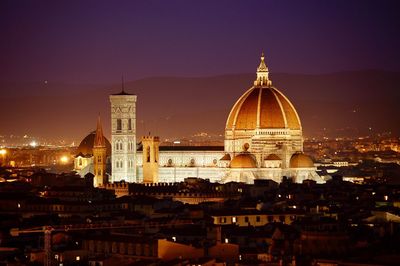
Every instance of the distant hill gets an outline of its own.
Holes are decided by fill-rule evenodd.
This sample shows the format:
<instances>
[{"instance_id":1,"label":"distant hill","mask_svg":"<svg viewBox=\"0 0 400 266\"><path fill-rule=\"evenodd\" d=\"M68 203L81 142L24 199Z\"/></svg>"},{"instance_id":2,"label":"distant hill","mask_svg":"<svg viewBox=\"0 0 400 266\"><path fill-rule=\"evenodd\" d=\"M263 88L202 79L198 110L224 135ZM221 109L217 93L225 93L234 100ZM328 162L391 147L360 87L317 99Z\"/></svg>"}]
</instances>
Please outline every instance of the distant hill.
<instances>
[{"instance_id":1,"label":"distant hill","mask_svg":"<svg viewBox=\"0 0 400 266\"><path fill-rule=\"evenodd\" d=\"M316 135L324 132L331 136L368 133L370 127L375 131L391 131L400 136L400 123L398 103L400 99L400 73L369 70L316 75L286 74L271 74L272 83L289 98L298 110L306 135ZM226 118L234 102L252 85L256 74L237 74L211 77L184 78L180 77L152 77L125 83L126 91L138 94L137 119L139 135L145 134L149 131L162 137L177 137L188 136L200 132L210 132L216 134L223 134ZM25 84L0 84L1 93L0 98L1 123L0 134L26 134L79 140L95 127L97 113L101 112L106 134L109 135L109 104L108 95L120 91L121 84L57 84L40 82Z\"/></svg>"}]
</instances>

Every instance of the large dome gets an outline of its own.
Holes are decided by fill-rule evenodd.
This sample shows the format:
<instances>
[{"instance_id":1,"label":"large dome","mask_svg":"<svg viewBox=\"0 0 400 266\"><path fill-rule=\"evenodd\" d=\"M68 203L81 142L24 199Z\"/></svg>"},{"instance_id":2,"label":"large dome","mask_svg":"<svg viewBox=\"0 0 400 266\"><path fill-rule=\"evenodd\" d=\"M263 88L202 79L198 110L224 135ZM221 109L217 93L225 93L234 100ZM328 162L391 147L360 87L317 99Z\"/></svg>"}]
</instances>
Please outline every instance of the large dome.
<instances>
[{"instance_id":1,"label":"large dome","mask_svg":"<svg viewBox=\"0 0 400 266\"><path fill-rule=\"evenodd\" d=\"M278 90L273 87L256 86L253 87L243 94L235 104L232 109L227 120L226 129L239 130L271 129L286 129L301 130L301 123L298 115L295 109L288 99Z\"/></svg>"},{"instance_id":2,"label":"large dome","mask_svg":"<svg viewBox=\"0 0 400 266\"><path fill-rule=\"evenodd\" d=\"M93 150L95 137L96 135L96 131L93 131L83 139L78 147L76 154L78 155L81 154L85 156L89 156L93 155ZM106 153L108 157L109 156L111 155L111 145L107 138L104 138L106 143L107 151Z\"/></svg>"},{"instance_id":3,"label":"large dome","mask_svg":"<svg viewBox=\"0 0 400 266\"><path fill-rule=\"evenodd\" d=\"M272 86L272 82L269 78L269 70L265 63L263 54L262 53L260 65L257 69L257 78L254 84L254 86L245 92L234 105L228 117L226 125L226 130L244 130L267 129L284 129L301 130L301 123L298 115L292 103L278 90Z\"/></svg>"}]
</instances>

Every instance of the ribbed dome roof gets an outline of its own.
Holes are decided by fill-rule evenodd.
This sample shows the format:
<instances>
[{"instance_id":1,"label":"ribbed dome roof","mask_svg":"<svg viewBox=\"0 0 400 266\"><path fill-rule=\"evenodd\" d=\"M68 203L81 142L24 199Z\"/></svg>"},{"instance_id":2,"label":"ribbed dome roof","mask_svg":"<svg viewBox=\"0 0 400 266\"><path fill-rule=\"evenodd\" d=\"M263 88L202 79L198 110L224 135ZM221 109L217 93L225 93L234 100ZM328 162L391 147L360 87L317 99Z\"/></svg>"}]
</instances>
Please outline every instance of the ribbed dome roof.
<instances>
[{"instance_id":1,"label":"ribbed dome roof","mask_svg":"<svg viewBox=\"0 0 400 266\"><path fill-rule=\"evenodd\" d=\"M93 150L95 137L96 135L96 131L93 131L83 139L79 145L76 153L77 155L81 154L85 156L89 155L93 155ZM109 141L105 138L104 138L106 143L107 151L107 153L106 151L107 156L111 155L111 145Z\"/></svg>"},{"instance_id":2,"label":"ribbed dome roof","mask_svg":"<svg viewBox=\"0 0 400 266\"><path fill-rule=\"evenodd\" d=\"M273 87L256 86L251 88L241 96L232 109L227 120L226 129L247 130L253 130L257 128L264 129L288 129L301 130L301 122L295 109L291 103L280 91Z\"/></svg>"},{"instance_id":3,"label":"ribbed dome roof","mask_svg":"<svg viewBox=\"0 0 400 266\"><path fill-rule=\"evenodd\" d=\"M234 157L230 164L230 167L233 168L257 168L257 163L254 157L254 156L249 153L243 153Z\"/></svg>"},{"instance_id":4,"label":"ribbed dome roof","mask_svg":"<svg viewBox=\"0 0 400 266\"><path fill-rule=\"evenodd\" d=\"M288 99L278 90L272 86L272 82L269 78L269 70L265 63L264 53L262 53L259 67L257 69L257 77L254 82L254 86L245 92L239 99L232 108L227 120L226 125L226 130L244 130L267 129L286 129L301 130L301 123L298 115L294 107Z\"/></svg>"},{"instance_id":5,"label":"ribbed dome roof","mask_svg":"<svg viewBox=\"0 0 400 266\"><path fill-rule=\"evenodd\" d=\"M297 153L292 156L290 160L290 168L313 168L314 166L314 164L311 158L308 156L302 153Z\"/></svg>"}]
</instances>

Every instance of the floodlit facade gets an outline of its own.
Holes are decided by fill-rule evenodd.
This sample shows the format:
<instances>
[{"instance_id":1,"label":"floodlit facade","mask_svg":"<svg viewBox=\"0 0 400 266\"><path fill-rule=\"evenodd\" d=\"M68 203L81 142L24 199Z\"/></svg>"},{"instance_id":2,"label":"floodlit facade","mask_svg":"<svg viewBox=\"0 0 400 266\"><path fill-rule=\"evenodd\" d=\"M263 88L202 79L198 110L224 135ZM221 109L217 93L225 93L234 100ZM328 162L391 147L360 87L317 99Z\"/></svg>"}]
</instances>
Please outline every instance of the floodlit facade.
<instances>
[{"instance_id":1,"label":"floodlit facade","mask_svg":"<svg viewBox=\"0 0 400 266\"><path fill-rule=\"evenodd\" d=\"M111 164L111 182L121 181L123 180L127 182L137 182L136 159L136 104L137 96L132 94L126 93L123 88L121 93L110 95L111 113L111 145L112 149Z\"/></svg>"},{"instance_id":2,"label":"floodlit facade","mask_svg":"<svg viewBox=\"0 0 400 266\"><path fill-rule=\"evenodd\" d=\"M143 137L136 148L136 95L129 94L123 91L110 96L111 108L111 147L112 151L111 160L111 182L119 181L152 183L165 182L179 182L188 177L206 178L213 182L242 182L252 184L257 179L270 179L280 183L283 176L289 177L295 182L300 183L304 180L313 180L319 183L325 182L318 174L311 158L303 153L303 138L301 120L294 106L282 92L273 86L269 76L269 71L266 65L264 55L262 55L253 86L247 90L234 104L227 118L225 129L225 136L224 147L168 146L159 146L159 137L149 136ZM93 162L89 156L84 163L89 165Z\"/></svg>"}]
</instances>

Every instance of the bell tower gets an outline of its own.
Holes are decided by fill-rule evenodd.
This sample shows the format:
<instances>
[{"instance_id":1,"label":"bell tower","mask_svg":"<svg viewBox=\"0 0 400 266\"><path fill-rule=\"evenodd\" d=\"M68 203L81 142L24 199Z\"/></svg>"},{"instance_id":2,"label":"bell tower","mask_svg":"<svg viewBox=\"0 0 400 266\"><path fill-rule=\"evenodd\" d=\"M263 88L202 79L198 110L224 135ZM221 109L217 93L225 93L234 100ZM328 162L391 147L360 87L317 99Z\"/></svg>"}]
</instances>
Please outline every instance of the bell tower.
<instances>
[{"instance_id":1,"label":"bell tower","mask_svg":"<svg viewBox=\"0 0 400 266\"><path fill-rule=\"evenodd\" d=\"M143 183L158 183L159 161L159 137L151 136L142 136L143 154Z\"/></svg>"},{"instance_id":2,"label":"bell tower","mask_svg":"<svg viewBox=\"0 0 400 266\"><path fill-rule=\"evenodd\" d=\"M94 176L93 183L94 187L102 187L106 182L107 184L106 167L106 159L107 161L106 154L106 143L105 139L103 135L102 124L101 126L100 116L99 116L97 121L97 125L94 143L93 149L94 171Z\"/></svg>"},{"instance_id":3,"label":"bell tower","mask_svg":"<svg viewBox=\"0 0 400 266\"><path fill-rule=\"evenodd\" d=\"M124 181L129 182L136 182L137 173L136 169L136 106L137 96L124 91L124 84L122 81L122 91L117 94L109 95L111 106L111 133L112 155L112 182Z\"/></svg>"}]
</instances>

